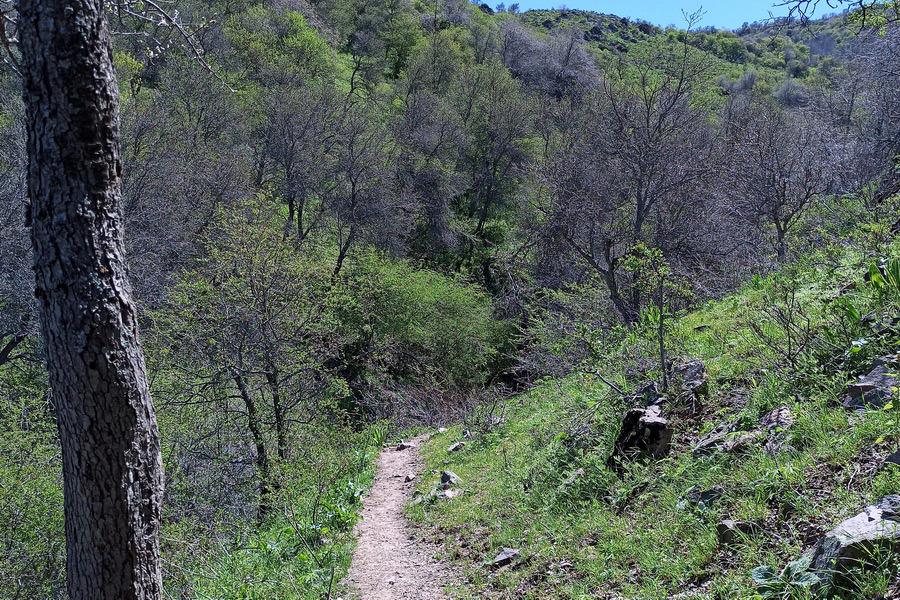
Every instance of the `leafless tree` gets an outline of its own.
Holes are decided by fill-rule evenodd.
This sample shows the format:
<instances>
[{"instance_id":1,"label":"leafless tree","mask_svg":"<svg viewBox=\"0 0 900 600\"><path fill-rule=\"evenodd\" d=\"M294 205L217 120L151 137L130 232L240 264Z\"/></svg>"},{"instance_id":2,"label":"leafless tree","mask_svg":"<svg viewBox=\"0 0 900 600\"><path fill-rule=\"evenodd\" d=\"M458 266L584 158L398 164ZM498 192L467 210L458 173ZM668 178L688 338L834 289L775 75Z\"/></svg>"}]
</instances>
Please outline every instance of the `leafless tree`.
<instances>
[{"instance_id":1,"label":"leafless tree","mask_svg":"<svg viewBox=\"0 0 900 600\"><path fill-rule=\"evenodd\" d=\"M543 209L547 215L543 240L556 245L562 242L605 283L612 302L625 322L635 321L641 300L640 291L622 276L620 261L639 240L664 250L669 258L683 248L697 225L691 221L702 215L708 198L705 185L715 167L714 136L705 112L692 98L706 68L706 61L685 45L674 54L619 58L607 67L607 73L590 103L580 112L580 118L570 122L562 144L542 175L549 189L549 204Z\"/></svg>"},{"instance_id":2,"label":"leafless tree","mask_svg":"<svg viewBox=\"0 0 900 600\"><path fill-rule=\"evenodd\" d=\"M787 257L787 235L816 200L833 188L835 181L835 170L828 147L824 142L827 137L823 124L808 111L790 111L769 100L759 99L742 114L730 146L732 160L729 166L730 195L737 212L751 221L761 220L775 228L775 247L780 261Z\"/></svg>"},{"instance_id":3,"label":"leafless tree","mask_svg":"<svg viewBox=\"0 0 900 600\"><path fill-rule=\"evenodd\" d=\"M24 108L16 81L8 75L0 84L0 90L7 113L10 117L8 124L0 128L0 298L4 298L0 305L0 366L33 355L25 349L28 338L36 333L37 325L33 299L33 275L30 268L31 260L31 244L26 224L27 192L25 178L25 153Z\"/></svg>"},{"instance_id":4,"label":"leafless tree","mask_svg":"<svg viewBox=\"0 0 900 600\"><path fill-rule=\"evenodd\" d=\"M452 225L451 201L463 192L464 178L454 170L455 162L464 141L463 129L442 99L433 93L424 91L408 97L402 119L396 125L395 134L399 144L397 175L400 185L419 207L416 223L409 243L414 251L430 258L443 251L457 247L459 243L459 233Z\"/></svg>"},{"instance_id":5,"label":"leafless tree","mask_svg":"<svg viewBox=\"0 0 900 600\"><path fill-rule=\"evenodd\" d=\"M288 228L294 229L298 248L314 230L321 226L326 207L324 199L332 181L331 177L335 164L335 154L340 142L339 131L344 105L333 86L319 81L311 81L299 89L277 89L267 98L266 119L261 130L262 146L257 164L257 185L273 184L280 198L288 207Z\"/></svg>"},{"instance_id":6,"label":"leafless tree","mask_svg":"<svg viewBox=\"0 0 900 600\"><path fill-rule=\"evenodd\" d=\"M252 193L249 159L246 150L249 134L235 94L223 87L216 77L189 60L171 57L159 73L165 79L160 85L144 88L137 94L125 94L122 121L122 153L124 177L124 191L121 211L125 222L129 268L134 277L136 298L148 306L157 306L172 283L173 273L189 266L200 250L195 243L209 225L216 210Z\"/></svg>"}]
</instances>

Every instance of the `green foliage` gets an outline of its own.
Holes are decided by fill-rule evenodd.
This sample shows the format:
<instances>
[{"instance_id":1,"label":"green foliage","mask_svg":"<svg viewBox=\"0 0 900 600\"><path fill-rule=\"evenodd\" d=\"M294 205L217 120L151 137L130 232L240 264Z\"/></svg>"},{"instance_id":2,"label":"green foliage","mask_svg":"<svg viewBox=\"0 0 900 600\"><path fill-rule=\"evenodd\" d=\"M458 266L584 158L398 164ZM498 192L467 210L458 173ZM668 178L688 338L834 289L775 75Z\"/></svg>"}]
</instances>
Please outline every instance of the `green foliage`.
<instances>
[{"instance_id":1,"label":"green foliage","mask_svg":"<svg viewBox=\"0 0 900 600\"><path fill-rule=\"evenodd\" d=\"M363 492L371 481L375 454L369 446L366 433L330 426L305 428L297 443L297 454L277 467L282 485L273 503L278 507L275 516L261 528L252 528L241 522L231 523L222 515L214 522L201 522L189 519L169 520L164 528L165 552L171 564L167 590L178 597L209 597L240 600L261 600L275 597L290 600L313 600L333 595L349 564L349 553L353 542L351 534Z\"/></svg>"},{"instance_id":2,"label":"green foliage","mask_svg":"<svg viewBox=\"0 0 900 600\"><path fill-rule=\"evenodd\" d=\"M869 269L869 281L872 288L882 302L890 302L893 304L900 302L900 259L896 258L890 258L880 265L874 262L871 263Z\"/></svg>"},{"instance_id":3,"label":"green foliage","mask_svg":"<svg viewBox=\"0 0 900 600\"><path fill-rule=\"evenodd\" d=\"M244 12L231 18L226 29L227 39L234 49L242 66L248 71L248 75L260 83L299 83L295 77L316 77L327 73L331 68L331 49L309 25L301 13L289 10L282 12L275 11L262 5L256 5Z\"/></svg>"},{"instance_id":4,"label":"green foliage","mask_svg":"<svg viewBox=\"0 0 900 600\"><path fill-rule=\"evenodd\" d=\"M788 563L780 573L768 566L761 566L753 569L752 576L763 598L772 598L800 600L806 598L812 598L811 588L819 583L818 576L808 571L811 561L809 557L804 557Z\"/></svg>"},{"instance_id":5,"label":"green foliage","mask_svg":"<svg viewBox=\"0 0 900 600\"><path fill-rule=\"evenodd\" d=\"M23 598L37 600L65 598L65 548L63 525L61 466L55 422L48 401L49 397L43 373L27 364L8 364L0 368L0 453L0 549L0 596L7 598Z\"/></svg>"},{"instance_id":6,"label":"green foliage","mask_svg":"<svg viewBox=\"0 0 900 600\"><path fill-rule=\"evenodd\" d=\"M491 303L487 296L462 282L434 272L417 269L407 262L393 260L373 251L360 256L333 292L341 298L336 304L342 327L349 337L368 348L366 354L371 376L377 380L416 382L430 381L462 387L482 385L494 366L503 330L493 319Z\"/></svg>"}]
</instances>

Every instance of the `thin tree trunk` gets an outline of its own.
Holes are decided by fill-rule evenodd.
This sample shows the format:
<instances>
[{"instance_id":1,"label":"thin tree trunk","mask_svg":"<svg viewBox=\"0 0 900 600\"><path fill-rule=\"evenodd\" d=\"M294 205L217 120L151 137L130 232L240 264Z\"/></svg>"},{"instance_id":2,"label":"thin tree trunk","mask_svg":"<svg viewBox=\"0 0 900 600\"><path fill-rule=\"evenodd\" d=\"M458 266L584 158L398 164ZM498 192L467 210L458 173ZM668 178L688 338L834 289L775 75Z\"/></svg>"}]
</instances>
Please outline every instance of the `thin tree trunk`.
<instances>
[{"instance_id":1,"label":"thin tree trunk","mask_svg":"<svg viewBox=\"0 0 900 600\"><path fill-rule=\"evenodd\" d=\"M659 323L658 324L658 338L660 361L662 392L668 392L668 375L665 342L665 326L664 322L665 314L665 300L664 283L661 277L659 285L658 294Z\"/></svg>"},{"instance_id":2,"label":"thin tree trunk","mask_svg":"<svg viewBox=\"0 0 900 600\"><path fill-rule=\"evenodd\" d=\"M256 450L256 461L260 485L259 490L258 519L260 523L265 520L271 509L270 500L272 489L271 468L255 402L244 378L239 372L235 371L233 377L246 408L248 425Z\"/></svg>"},{"instance_id":3,"label":"thin tree trunk","mask_svg":"<svg viewBox=\"0 0 900 600\"><path fill-rule=\"evenodd\" d=\"M340 247L336 265L332 275L332 282L336 281L339 275L351 245L356 237L356 229L354 225L350 225L350 230L346 239Z\"/></svg>"},{"instance_id":4,"label":"thin tree trunk","mask_svg":"<svg viewBox=\"0 0 900 600\"><path fill-rule=\"evenodd\" d=\"M266 373L267 381L271 390L275 422L278 451L278 455L281 460L285 460L287 456L287 436L284 410L281 399L278 374L276 370L271 370Z\"/></svg>"},{"instance_id":5,"label":"thin tree trunk","mask_svg":"<svg viewBox=\"0 0 900 600\"><path fill-rule=\"evenodd\" d=\"M777 238L777 257L779 262L785 262L787 254L786 247L786 233L780 226L776 226Z\"/></svg>"},{"instance_id":6,"label":"thin tree trunk","mask_svg":"<svg viewBox=\"0 0 900 600\"><path fill-rule=\"evenodd\" d=\"M112 64L109 32L101 0L21 0L18 6L28 141L28 182L31 205L36 295L62 451L68 589L70 600L157 600L162 593L158 538L163 479L159 437L138 335L137 316L126 274L120 212L121 184L118 89Z\"/></svg>"}]
</instances>

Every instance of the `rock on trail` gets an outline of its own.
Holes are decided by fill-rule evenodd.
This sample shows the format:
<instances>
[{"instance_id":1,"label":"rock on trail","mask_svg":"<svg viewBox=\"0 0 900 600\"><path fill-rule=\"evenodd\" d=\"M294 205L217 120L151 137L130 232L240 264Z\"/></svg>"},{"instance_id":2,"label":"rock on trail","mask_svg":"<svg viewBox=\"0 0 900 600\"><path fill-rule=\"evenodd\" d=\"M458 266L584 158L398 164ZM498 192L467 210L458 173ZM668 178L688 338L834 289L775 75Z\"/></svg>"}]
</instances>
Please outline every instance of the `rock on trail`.
<instances>
[{"instance_id":1,"label":"rock on trail","mask_svg":"<svg viewBox=\"0 0 900 600\"><path fill-rule=\"evenodd\" d=\"M346 580L358 600L448 600L443 587L453 580L451 565L435 559L433 550L418 543L413 539L411 529L403 514L403 508L410 498L415 485L406 479L421 472L422 464L418 449L421 443L427 439L427 435L421 435L403 444L403 449L385 449L380 455L374 484L363 502L362 518L356 525L355 532L358 542Z\"/></svg>"}]
</instances>

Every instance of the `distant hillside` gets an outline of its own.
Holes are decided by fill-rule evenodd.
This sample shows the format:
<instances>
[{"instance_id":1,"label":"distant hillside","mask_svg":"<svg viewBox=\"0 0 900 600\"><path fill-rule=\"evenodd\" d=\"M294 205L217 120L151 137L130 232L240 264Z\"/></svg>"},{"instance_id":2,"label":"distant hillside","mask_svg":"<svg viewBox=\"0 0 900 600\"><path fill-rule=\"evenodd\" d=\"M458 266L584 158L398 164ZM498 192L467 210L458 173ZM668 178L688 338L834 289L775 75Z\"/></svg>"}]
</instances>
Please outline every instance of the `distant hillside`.
<instances>
[{"instance_id":1,"label":"distant hillside","mask_svg":"<svg viewBox=\"0 0 900 600\"><path fill-rule=\"evenodd\" d=\"M829 69L840 64L849 54L857 31L847 23L846 14L828 16L807 23L785 19L747 24L735 31L706 27L688 33L691 45L710 52L719 58L730 63L758 68L768 68L783 72L792 77L804 78L810 75L810 69L822 68ZM630 46L661 35L679 39L686 33L682 30L673 28L661 28L647 22L589 11L562 9L558 10L531 10L519 16L524 23L534 28L549 31L564 28L574 27L582 31L589 46L603 52L628 52Z\"/></svg>"}]
</instances>

